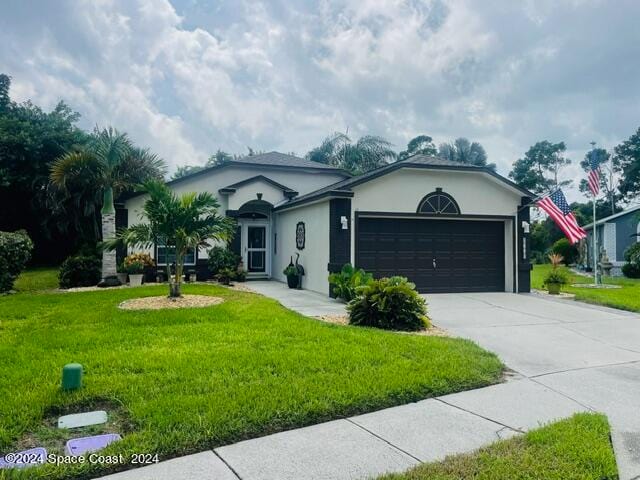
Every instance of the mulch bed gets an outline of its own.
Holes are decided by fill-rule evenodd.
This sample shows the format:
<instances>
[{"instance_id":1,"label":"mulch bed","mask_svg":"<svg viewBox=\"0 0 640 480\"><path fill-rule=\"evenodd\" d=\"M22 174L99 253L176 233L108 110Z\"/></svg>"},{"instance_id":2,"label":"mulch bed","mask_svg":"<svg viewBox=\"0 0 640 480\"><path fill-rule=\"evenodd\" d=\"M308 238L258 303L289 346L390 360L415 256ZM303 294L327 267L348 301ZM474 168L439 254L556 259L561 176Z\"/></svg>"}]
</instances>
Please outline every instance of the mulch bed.
<instances>
[{"instance_id":1,"label":"mulch bed","mask_svg":"<svg viewBox=\"0 0 640 480\"><path fill-rule=\"evenodd\" d=\"M393 331L396 333L425 336L438 336L445 337L451 336L447 331L439 327L432 325L430 328L417 331ZM324 322L344 326L349 324L347 315L324 315L326 316L313 317Z\"/></svg>"},{"instance_id":2,"label":"mulch bed","mask_svg":"<svg viewBox=\"0 0 640 480\"><path fill-rule=\"evenodd\" d=\"M127 300L119 304L118 308L125 310L151 310L206 307L219 304L225 301L219 297L203 295L183 295L178 298L170 298L166 296L160 296L146 297Z\"/></svg>"}]
</instances>

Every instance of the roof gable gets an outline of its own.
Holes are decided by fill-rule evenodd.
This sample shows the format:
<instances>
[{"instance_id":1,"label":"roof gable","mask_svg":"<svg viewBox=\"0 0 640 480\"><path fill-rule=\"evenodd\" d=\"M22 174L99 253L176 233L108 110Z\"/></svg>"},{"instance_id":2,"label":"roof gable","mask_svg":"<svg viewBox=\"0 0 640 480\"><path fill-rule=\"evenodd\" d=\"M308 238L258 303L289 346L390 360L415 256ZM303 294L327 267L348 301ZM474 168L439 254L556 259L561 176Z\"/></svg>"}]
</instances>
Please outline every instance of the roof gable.
<instances>
[{"instance_id":1,"label":"roof gable","mask_svg":"<svg viewBox=\"0 0 640 480\"><path fill-rule=\"evenodd\" d=\"M251 177L219 189L219 193L224 194L229 194L233 193L238 189L245 186L249 185L253 183L261 182L266 183L282 191L286 197L291 198L299 193L295 190L283 185L263 175L256 175L258 176Z\"/></svg>"}]
</instances>

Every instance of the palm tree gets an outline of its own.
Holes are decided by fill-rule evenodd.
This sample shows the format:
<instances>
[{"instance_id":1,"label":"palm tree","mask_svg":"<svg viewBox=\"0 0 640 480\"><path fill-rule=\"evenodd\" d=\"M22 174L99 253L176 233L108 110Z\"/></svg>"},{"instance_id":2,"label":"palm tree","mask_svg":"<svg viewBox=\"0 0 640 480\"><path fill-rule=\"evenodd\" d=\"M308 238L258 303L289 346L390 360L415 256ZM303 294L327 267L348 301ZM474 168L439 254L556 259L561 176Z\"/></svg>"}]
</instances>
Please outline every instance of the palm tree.
<instances>
[{"instance_id":1,"label":"palm tree","mask_svg":"<svg viewBox=\"0 0 640 480\"><path fill-rule=\"evenodd\" d=\"M446 143L440 144L438 155L441 158L462 163L489 168L494 171L496 170L496 163L487 163L487 155L485 150L479 142L471 142L463 136L457 139L452 143Z\"/></svg>"},{"instance_id":2,"label":"palm tree","mask_svg":"<svg viewBox=\"0 0 640 480\"><path fill-rule=\"evenodd\" d=\"M305 158L345 169L356 175L378 168L395 160L396 155L392 148L392 144L380 137L368 135L362 137L354 144L347 135L340 133L335 133L325 139L320 146L308 152Z\"/></svg>"},{"instance_id":3,"label":"palm tree","mask_svg":"<svg viewBox=\"0 0 640 480\"><path fill-rule=\"evenodd\" d=\"M232 219L218 215L219 203L209 192L195 193L187 193L177 197L162 181L152 181L144 183L144 190L149 196L143 207L143 214L148 222L133 225L118 232L117 237L104 245L111 251L121 245L143 248L149 248L156 244L161 243L173 249L175 257L175 278L172 279L169 260L167 263L167 275L170 280L169 298L180 297L185 255L191 250L200 247L209 247L211 241L230 241L235 231L235 223Z\"/></svg>"},{"instance_id":4,"label":"palm tree","mask_svg":"<svg viewBox=\"0 0 640 480\"><path fill-rule=\"evenodd\" d=\"M164 161L148 150L134 147L126 134L109 127L102 130L95 130L89 145L79 150L71 151L58 158L51 167L50 179L53 185L68 192L92 190L102 197L101 217L103 242L115 238L115 214L114 199L120 194L152 178L163 178L165 167ZM116 275L116 252L104 250L102 260L102 278Z\"/></svg>"}]
</instances>

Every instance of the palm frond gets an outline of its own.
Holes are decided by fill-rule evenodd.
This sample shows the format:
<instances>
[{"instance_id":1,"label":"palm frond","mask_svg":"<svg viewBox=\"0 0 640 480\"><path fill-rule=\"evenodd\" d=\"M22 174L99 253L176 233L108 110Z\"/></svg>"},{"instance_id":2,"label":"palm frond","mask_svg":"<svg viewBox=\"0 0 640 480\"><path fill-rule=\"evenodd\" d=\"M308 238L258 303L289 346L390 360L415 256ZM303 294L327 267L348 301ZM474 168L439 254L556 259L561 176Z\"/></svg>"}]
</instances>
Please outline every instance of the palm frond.
<instances>
[{"instance_id":1,"label":"palm frond","mask_svg":"<svg viewBox=\"0 0 640 480\"><path fill-rule=\"evenodd\" d=\"M73 151L65 154L57 159L52 165L50 169L50 179L53 184L59 188L66 189L69 184L80 181L86 183L100 179L104 173L104 168L94 155L86 151Z\"/></svg>"}]
</instances>

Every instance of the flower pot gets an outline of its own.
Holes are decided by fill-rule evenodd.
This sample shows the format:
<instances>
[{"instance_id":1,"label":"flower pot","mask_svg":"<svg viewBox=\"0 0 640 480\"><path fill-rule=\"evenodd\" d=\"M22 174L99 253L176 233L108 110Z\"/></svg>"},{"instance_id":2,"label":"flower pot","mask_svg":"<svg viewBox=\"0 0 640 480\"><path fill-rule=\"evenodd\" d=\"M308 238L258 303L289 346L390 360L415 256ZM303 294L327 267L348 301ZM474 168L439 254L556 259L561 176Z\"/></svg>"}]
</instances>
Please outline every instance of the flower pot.
<instances>
[{"instance_id":1,"label":"flower pot","mask_svg":"<svg viewBox=\"0 0 640 480\"><path fill-rule=\"evenodd\" d=\"M121 272L117 273L117 277L121 284L125 285L127 282L127 273L119 273Z\"/></svg>"},{"instance_id":2,"label":"flower pot","mask_svg":"<svg viewBox=\"0 0 640 480\"><path fill-rule=\"evenodd\" d=\"M299 287L299 283L300 277L297 275L288 275L287 277L287 281L288 287L292 289L297 288Z\"/></svg>"},{"instance_id":3,"label":"flower pot","mask_svg":"<svg viewBox=\"0 0 640 480\"><path fill-rule=\"evenodd\" d=\"M189 282L191 282L192 283L197 281L197 275L196 273L193 273L189 274Z\"/></svg>"},{"instance_id":4,"label":"flower pot","mask_svg":"<svg viewBox=\"0 0 640 480\"><path fill-rule=\"evenodd\" d=\"M561 288L561 284L559 283L548 283L546 284L548 292L548 293L552 295L558 295L560 292Z\"/></svg>"},{"instance_id":5,"label":"flower pot","mask_svg":"<svg viewBox=\"0 0 640 480\"><path fill-rule=\"evenodd\" d=\"M145 275L141 274L129 274L129 280L130 286L134 287L143 285L142 284L143 276Z\"/></svg>"}]
</instances>

